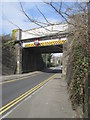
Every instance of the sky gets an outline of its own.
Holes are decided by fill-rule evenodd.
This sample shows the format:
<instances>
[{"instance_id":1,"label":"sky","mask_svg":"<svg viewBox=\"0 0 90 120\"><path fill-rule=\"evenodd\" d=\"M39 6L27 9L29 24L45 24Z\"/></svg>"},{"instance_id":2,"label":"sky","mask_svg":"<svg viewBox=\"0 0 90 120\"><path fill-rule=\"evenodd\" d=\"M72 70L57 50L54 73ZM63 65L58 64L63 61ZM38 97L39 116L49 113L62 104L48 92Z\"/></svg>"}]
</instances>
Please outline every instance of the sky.
<instances>
[{"instance_id":1,"label":"sky","mask_svg":"<svg viewBox=\"0 0 90 120\"><path fill-rule=\"evenodd\" d=\"M3 28L1 29L0 30L0 34L8 34L12 32L12 29L17 29L17 27L15 25L11 24L11 22L15 24L21 28L21 29L26 30L31 29L37 27L39 27L33 23L31 23L21 11L21 8L19 2L2 2L0 5L0 11L2 11L0 17L1 17L0 21L1 19L0 24L0 28ZM58 14L57 15L55 11L54 11L44 3L39 2L35 3L37 2L22 2L23 7L26 12L30 17L39 21L45 21L42 16L37 9L36 6L41 10L51 23L52 22L60 22L61 20L61 19Z\"/></svg>"},{"instance_id":2,"label":"sky","mask_svg":"<svg viewBox=\"0 0 90 120\"><path fill-rule=\"evenodd\" d=\"M38 27L40 26L34 25L36 24L30 22L21 11L21 6L20 8L19 0L0 0L1 1L3 2L0 2L0 29L1 27L0 31L0 35L3 34L11 34L11 33L13 29L17 29L17 28L14 24L15 24L21 28L21 29L26 30ZM44 21L42 22L46 21L44 19L37 9L36 6L40 9L45 16L50 22L55 23L63 21L62 17L60 17L60 15L54 11L51 7L47 5L43 2L41 2L46 0L20 0L22 3L22 5L24 9L28 15L29 16L34 19L40 21ZM62 2L64 3L62 7L63 11L65 9L66 5L71 5L73 1L75 1L73 0L61 0L66 2ZM53 1L57 1L53 4L58 8L59 6L58 1L60 2L60 0L55 0ZM65 1L69 1L70 2L67 2ZM89 1L87 0L85 0L85 1ZM52 0L47 0L50 1ZM80 0L82 1L84 1L82 0ZM72 1L71 3L70 1L71 1ZM12 24L10 23L14 23Z\"/></svg>"}]
</instances>

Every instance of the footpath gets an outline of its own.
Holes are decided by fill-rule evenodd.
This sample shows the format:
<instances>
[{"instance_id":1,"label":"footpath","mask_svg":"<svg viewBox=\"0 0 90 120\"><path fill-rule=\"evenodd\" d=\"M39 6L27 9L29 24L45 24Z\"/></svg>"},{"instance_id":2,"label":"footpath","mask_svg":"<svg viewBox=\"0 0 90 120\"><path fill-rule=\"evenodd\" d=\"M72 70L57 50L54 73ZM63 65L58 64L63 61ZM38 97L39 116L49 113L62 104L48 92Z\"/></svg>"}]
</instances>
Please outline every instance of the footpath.
<instances>
[{"instance_id":1,"label":"footpath","mask_svg":"<svg viewBox=\"0 0 90 120\"><path fill-rule=\"evenodd\" d=\"M36 71L34 72L33 72L22 74L9 75L4 75L0 76L0 82L3 82L4 81L16 79L26 77L36 74L39 74L40 72L41 71Z\"/></svg>"},{"instance_id":2,"label":"footpath","mask_svg":"<svg viewBox=\"0 0 90 120\"><path fill-rule=\"evenodd\" d=\"M47 71L48 69L49 68L45 69L42 71L36 71L22 74L18 74L10 75L0 75L0 82L6 81L10 80L17 79L25 77L27 77L38 74L44 71ZM53 67L50 68L53 69Z\"/></svg>"},{"instance_id":3,"label":"footpath","mask_svg":"<svg viewBox=\"0 0 90 120\"><path fill-rule=\"evenodd\" d=\"M59 73L57 73L57 75L49 81L43 86L22 102L10 112L6 115L6 118L77 118L76 112L74 111L73 111L67 90L67 84L65 80L63 79L61 79L61 74Z\"/></svg>"}]
</instances>

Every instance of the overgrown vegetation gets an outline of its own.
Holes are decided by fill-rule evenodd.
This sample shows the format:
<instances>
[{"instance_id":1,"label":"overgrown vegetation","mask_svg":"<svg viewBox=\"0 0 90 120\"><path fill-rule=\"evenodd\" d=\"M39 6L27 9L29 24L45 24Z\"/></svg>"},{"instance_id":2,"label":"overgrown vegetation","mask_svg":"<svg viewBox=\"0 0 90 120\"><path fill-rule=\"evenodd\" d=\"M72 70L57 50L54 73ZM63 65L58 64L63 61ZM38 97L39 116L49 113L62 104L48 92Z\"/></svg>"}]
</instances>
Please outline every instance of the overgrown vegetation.
<instances>
[{"instance_id":1,"label":"overgrown vegetation","mask_svg":"<svg viewBox=\"0 0 90 120\"><path fill-rule=\"evenodd\" d=\"M73 103L77 103L77 105L81 103L83 103L83 98L85 94L84 95L85 86L86 88L85 84L86 85L85 83L87 82L88 72L88 59L87 52L82 46L76 45L75 44L73 52L73 56L72 59L73 57L72 64L73 65L72 72L72 78L71 78L72 80L70 85L71 95L72 101Z\"/></svg>"},{"instance_id":2,"label":"overgrown vegetation","mask_svg":"<svg viewBox=\"0 0 90 120\"><path fill-rule=\"evenodd\" d=\"M74 18L73 18L76 24L76 26L73 26L73 27L70 32L69 38L67 39L69 39L68 50L69 57L68 62L69 64L67 70L67 75L66 79L67 78L69 82L68 83L68 89L70 94L70 98L72 102L72 104L77 110L77 108L79 105L82 106L82 110L84 110L81 112L85 113L83 115L87 114L86 115L88 116L88 84L87 86L88 80L88 73L89 69L88 65L89 51L90 51L89 48L88 33L88 29L87 12L86 12L82 14L75 15ZM68 77L68 73L70 73L70 77Z\"/></svg>"},{"instance_id":3,"label":"overgrown vegetation","mask_svg":"<svg viewBox=\"0 0 90 120\"><path fill-rule=\"evenodd\" d=\"M84 107L84 109L83 113L84 111L87 115L88 114L87 110L88 112L88 84L87 86L88 80L88 70L89 72L88 63L88 53L85 48L84 48L78 44L76 45L74 45L72 56L72 71L71 78L70 82L71 81L69 86L70 98L72 102L72 105L76 108L79 106L77 105L81 105L83 110Z\"/></svg>"},{"instance_id":4,"label":"overgrown vegetation","mask_svg":"<svg viewBox=\"0 0 90 120\"><path fill-rule=\"evenodd\" d=\"M3 36L2 37L2 74L4 75L15 74L16 70L16 58L14 44L14 39L13 41L10 35L5 35Z\"/></svg>"},{"instance_id":5,"label":"overgrown vegetation","mask_svg":"<svg viewBox=\"0 0 90 120\"><path fill-rule=\"evenodd\" d=\"M50 54L42 54L42 57L44 62L46 66L46 67L50 67L51 65L51 59L52 55Z\"/></svg>"},{"instance_id":6,"label":"overgrown vegetation","mask_svg":"<svg viewBox=\"0 0 90 120\"><path fill-rule=\"evenodd\" d=\"M16 36L17 36L18 29L14 29L16 30L12 30L12 36L13 40L16 40Z\"/></svg>"}]
</instances>

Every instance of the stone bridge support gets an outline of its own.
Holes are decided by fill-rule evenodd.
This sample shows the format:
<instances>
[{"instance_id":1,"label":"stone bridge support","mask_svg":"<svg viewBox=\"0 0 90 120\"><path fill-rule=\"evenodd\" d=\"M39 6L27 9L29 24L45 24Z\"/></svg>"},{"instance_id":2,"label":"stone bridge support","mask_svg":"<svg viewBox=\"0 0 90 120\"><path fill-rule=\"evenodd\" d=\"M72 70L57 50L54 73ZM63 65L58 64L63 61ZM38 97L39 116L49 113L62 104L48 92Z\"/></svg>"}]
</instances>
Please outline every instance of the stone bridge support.
<instances>
[{"instance_id":1,"label":"stone bridge support","mask_svg":"<svg viewBox=\"0 0 90 120\"><path fill-rule=\"evenodd\" d=\"M18 43L15 44L16 56L16 74L21 74L22 72L22 49L20 44Z\"/></svg>"},{"instance_id":2,"label":"stone bridge support","mask_svg":"<svg viewBox=\"0 0 90 120\"><path fill-rule=\"evenodd\" d=\"M16 51L16 64L17 62L16 70L16 74L19 74L29 72L38 70L42 70L45 66L44 62L43 61L43 57L42 59L41 53L36 53L36 52L29 49L25 49L21 47L20 43L16 43L15 47Z\"/></svg>"}]
</instances>

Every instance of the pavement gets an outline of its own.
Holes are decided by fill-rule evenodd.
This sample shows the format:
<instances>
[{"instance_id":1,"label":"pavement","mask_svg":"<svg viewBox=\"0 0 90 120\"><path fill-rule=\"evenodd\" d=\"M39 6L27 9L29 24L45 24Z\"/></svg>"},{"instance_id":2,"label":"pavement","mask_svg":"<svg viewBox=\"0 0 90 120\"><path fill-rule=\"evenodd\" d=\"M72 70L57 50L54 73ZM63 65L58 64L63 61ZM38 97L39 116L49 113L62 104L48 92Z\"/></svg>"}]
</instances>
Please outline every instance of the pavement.
<instances>
[{"instance_id":1,"label":"pavement","mask_svg":"<svg viewBox=\"0 0 90 120\"><path fill-rule=\"evenodd\" d=\"M40 71L36 71L34 72L27 73L21 74L9 75L4 75L0 76L0 81L4 81L11 80L19 78L23 77L22 78L26 76L29 76L40 73Z\"/></svg>"},{"instance_id":2,"label":"pavement","mask_svg":"<svg viewBox=\"0 0 90 120\"><path fill-rule=\"evenodd\" d=\"M18 105L16 107L6 114L5 118L76 118L77 116L76 112L74 111L73 111L70 100L69 99L69 95L67 91L67 84L65 80L63 79L62 78L60 73L57 73L57 75L49 81L35 92L29 96L29 97L24 100Z\"/></svg>"},{"instance_id":3,"label":"pavement","mask_svg":"<svg viewBox=\"0 0 90 120\"><path fill-rule=\"evenodd\" d=\"M36 74L42 73L42 71L34 71L34 72L25 73L23 74L19 74L7 75L0 75L0 82L11 80L25 77L26 75L26 77L29 76ZM44 69L43 71L47 71L49 69ZM54 69L54 67L50 67L50 69Z\"/></svg>"}]
</instances>

